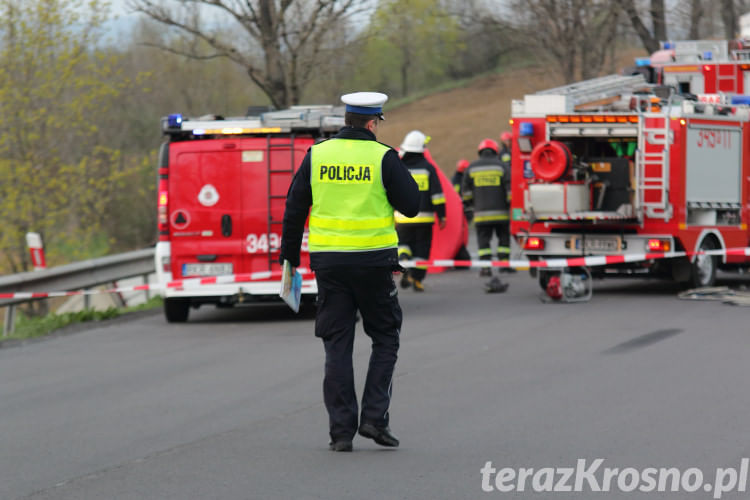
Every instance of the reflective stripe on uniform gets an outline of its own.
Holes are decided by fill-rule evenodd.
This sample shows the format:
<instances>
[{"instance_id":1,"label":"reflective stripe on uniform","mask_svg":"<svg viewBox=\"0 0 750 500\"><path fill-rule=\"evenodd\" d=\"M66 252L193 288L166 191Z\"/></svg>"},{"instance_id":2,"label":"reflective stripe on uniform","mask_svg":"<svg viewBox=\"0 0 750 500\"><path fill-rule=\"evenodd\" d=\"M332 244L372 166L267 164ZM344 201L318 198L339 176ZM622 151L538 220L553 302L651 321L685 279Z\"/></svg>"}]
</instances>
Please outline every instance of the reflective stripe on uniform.
<instances>
[{"instance_id":1,"label":"reflective stripe on uniform","mask_svg":"<svg viewBox=\"0 0 750 500\"><path fill-rule=\"evenodd\" d=\"M501 165L486 165L480 166L472 167L470 171L470 176L474 178L477 174L481 175L482 172L499 172L504 175L505 171Z\"/></svg>"},{"instance_id":2,"label":"reflective stripe on uniform","mask_svg":"<svg viewBox=\"0 0 750 500\"><path fill-rule=\"evenodd\" d=\"M480 258L482 257L491 256L492 254L492 250L493 249L489 248L478 249L478 254Z\"/></svg>"},{"instance_id":3,"label":"reflective stripe on uniform","mask_svg":"<svg viewBox=\"0 0 750 500\"><path fill-rule=\"evenodd\" d=\"M503 253L510 253L510 247L500 246L498 246L497 249L498 254Z\"/></svg>"},{"instance_id":4,"label":"reflective stripe on uniform","mask_svg":"<svg viewBox=\"0 0 750 500\"><path fill-rule=\"evenodd\" d=\"M405 216L399 212L395 212L395 221L399 224L429 223L433 223L435 218L433 212L419 212L415 217L409 218Z\"/></svg>"},{"instance_id":5,"label":"reflective stripe on uniform","mask_svg":"<svg viewBox=\"0 0 750 500\"><path fill-rule=\"evenodd\" d=\"M403 245L398 247L398 253L399 257L404 256L410 257L412 256L412 252L409 246Z\"/></svg>"},{"instance_id":6,"label":"reflective stripe on uniform","mask_svg":"<svg viewBox=\"0 0 750 500\"><path fill-rule=\"evenodd\" d=\"M335 219L311 216L309 219L309 226L313 227L329 229L350 229L354 230L361 229L379 229L389 227L393 222L393 217L385 217L373 219Z\"/></svg>"},{"instance_id":7,"label":"reflective stripe on uniform","mask_svg":"<svg viewBox=\"0 0 750 500\"><path fill-rule=\"evenodd\" d=\"M475 212L474 218L474 222L504 221L509 220L509 214L507 210L501 210L499 211L479 211Z\"/></svg>"},{"instance_id":8,"label":"reflective stripe on uniform","mask_svg":"<svg viewBox=\"0 0 750 500\"><path fill-rule=\"evenodd\" d=\"M432 195L431 200L433 205L443 204L446 202L445 197L443 193L440 193Z\"/></svg>"},{"instance_id":9,"label":"reflective stripe on uniform","mask_svg":"<svg viewBox=\"0 0 750 500\"><path fill-rule=\"evenodd\" d=\"M326 251L325 247L330 248L330 251L342 251L361 250L391 248L396 248L398 243L398 238L395 232L378 236L336 235L322 235L310 233L308 239L309 245L318 247L315 251Z\"/></svg>"}]
</instances>

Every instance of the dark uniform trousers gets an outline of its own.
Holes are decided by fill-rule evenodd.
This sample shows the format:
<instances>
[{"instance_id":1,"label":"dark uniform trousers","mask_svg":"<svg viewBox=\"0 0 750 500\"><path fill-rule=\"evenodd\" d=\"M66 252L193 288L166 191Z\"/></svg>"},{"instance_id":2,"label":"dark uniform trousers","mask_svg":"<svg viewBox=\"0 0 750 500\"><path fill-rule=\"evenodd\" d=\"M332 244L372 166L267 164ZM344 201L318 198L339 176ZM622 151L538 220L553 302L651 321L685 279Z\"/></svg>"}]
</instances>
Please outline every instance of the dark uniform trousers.
<instances>
[{"instance_id":1,"label":"dark uniform trousers","mask_svg":"<svg viewBox=\"0 0 750 500\"><path fill-rule=\"evenodd\" d=\"M428 260L430 255L433 231L433 223L424 224L418 223L404 223L396 225L399 242L399 247L405 246L410 248L411 256L405 256L417 260ZM407 271L412 278L419 281L423 281L427 273L427 269L412 268ZM403 253L400 257L404 257Z\"/></svg>"},{"instance_id":2,"label":"dark uniform trousers","mask_svg":"<svg viewBox=\"0 0 750 500\"><path fill-rule=\"evenodd\" d=\"M478 247L480 250L480 260L492 260L491 251L488 254L487 250L491 250L491 243L493 233L498 237L498 247L497 254L499 260L504 260L509 258L510 250L510 240L509 225L507 221L499 221L497 222L476 224L477 238Z\"/></svg>"},{"instance_id":3,"label":"dark uniform trousers","mask_svg":"<svg viewBox=\"0 0 750 500\"><path fill-rule=\"evenodd\" d=\"M351 440L358 430L358 406L355 391L352 356L354 340L356 311L360 311L365 332L372 339L372 351L362 401L361 420L379 427L388 426L393 373L398 351L402 316L391 268L381 267L355 267L343 266L315 270L318 289L318 305L315 328L315 335L323 339L326 354L325 375L323 384L324 400L329 416L330 437L334 440Z\"/></svg>"}]
</instances>

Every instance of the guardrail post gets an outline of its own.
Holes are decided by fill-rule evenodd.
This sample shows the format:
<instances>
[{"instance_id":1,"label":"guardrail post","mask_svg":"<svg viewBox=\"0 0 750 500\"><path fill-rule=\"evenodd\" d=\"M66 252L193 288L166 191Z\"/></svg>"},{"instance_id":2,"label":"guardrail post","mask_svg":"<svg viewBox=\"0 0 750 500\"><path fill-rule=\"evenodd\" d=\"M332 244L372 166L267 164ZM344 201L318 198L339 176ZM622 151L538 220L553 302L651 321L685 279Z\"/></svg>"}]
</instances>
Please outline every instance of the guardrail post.
<instances>
[{"instance_id":1,"label":"guardrail post","mask_svg":"<svg viewBox=\"0 0 750 500\"><path fill-rule=\"evenodd\" d=\"M143 277L143 284L147 286L149 285L149 274L144 274ZM145 291L145 297L146 301L149 301L151 297L149 288L147 288L143 291Z\"/></svg>"},{"instance_id":2,"label":"guardrail post","mask_svg":"<svg viewBox=\"0 0 750 500\"><path fill-rule=\"evenodd\" d=\"M4 323L4 336L9 336L14 332L15 326L15 315L16 311L15 309L15 305L10 305L6 307L6 311Z\"/></svg>"},{"instance_id":3,"label":"guardrail post","mask_svg":"<svg viewBox=\"0 0 750 500\"><path fill-rule=\"evenodd\" d=\"M91 295L87 293L86 292L83 296L84 310L89 310L91 305Z\"/></svg>"},{"instance_id":4,"label":"guardrail post","mask_svg":"<svg viewBox=\"0 0 750 500\"><path fill-rule=\"evenodd\" d=\"M127 302L123 296L121 292L114 292L110 294L113 302L115 303L116 307L120 308L124 308L127 306ZM116 281L112 281L111 288L116 289L119 287Z\"/></svg>"}]
</instances>

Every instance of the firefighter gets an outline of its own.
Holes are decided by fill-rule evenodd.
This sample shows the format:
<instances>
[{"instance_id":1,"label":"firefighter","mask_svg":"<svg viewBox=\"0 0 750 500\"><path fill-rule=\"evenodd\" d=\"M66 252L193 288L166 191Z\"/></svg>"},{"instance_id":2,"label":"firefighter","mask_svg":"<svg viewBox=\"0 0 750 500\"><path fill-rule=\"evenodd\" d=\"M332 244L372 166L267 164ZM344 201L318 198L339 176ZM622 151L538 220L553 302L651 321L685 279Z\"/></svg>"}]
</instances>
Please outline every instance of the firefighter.
<instances>
[{"instance_id":1,"label":"firefighter","mask_svg":"<svg viewBox=\"0 0 750 500\"><path fill-rule=\"evenodd\" d=\"M509 206L512 198L511 195L511 168L512 132L504 131L500 136L501 141L498 156L501 162L503 162L507 167L507 200ZM516 270L511 268L503 268L500 272L512 273L516 273ZM506 230L510 235L510 221L508 220L504 223L507 227Z\"/></svg>"},{"instance_id":2,"label":"firefighter","mask_svg":"<svg viewBox=\"0 0 750 500\"><path fill-rule=\"evenodd\" d=\"M511 158L511 148L512 134L507 131L503 131L500 136L500 149L498 153L498 156L502 162L510 164Z\"/></svg>"},{"instance_id":3,"label":"firefighter","mask_svg":"<svg viewBox=\"0 0 750 500\"><path fill-rule=\"evenodd\" d=\"M510 252L510 238L508 225L509 217L509 206L508 201L509 183L508 166L498 158L499 146L493 139L483 139L478 146L478 159L471 163L465 173L462 186L462 198L465 204L474 209L474 222L476 226L480 260L492 260L492 237L494 232L498 239L497 253L500 260L508 260ZM506 291L508 286L497 277L493 277L491 268L481 268L480 276L493 278L486 284L486 292L491 293L500 293Z\"/></svg>"},{"instance_id":4,"label":"firefighter","mask_svg":"<svg viewBox=\"0 0 750 500\"><path fill-rule=\"evenodd\" d=\"M421 131L413 130L406 135L400 147L403 162L416 182L419 190L419 212L416 217L411 218L403 216L397 211L395 215L396 227L399 238L399 246L398 250L400 259L428 260L430 255L433 226L436 215L440 229L445 227L446 221L445 196L435 168L424 156L425 143L429 140ZM427 272L427 266L421 266L409 269L408 273L404 273L401 282L401 288L408 288L412 285L415 292L424 292L423 282Z\"/></svg>"},{"instance_id":5,"label":"firefighter","mask_svg":"<svg viewBox=\"0 0 750 500\"><path fill-rule=\"evenodd\" d=\"M357 432L383 446L398 447L399 441L389 429L389 412L393 373L397 356L402 318L392 271L400 269L397 254L398 239L394 221L394 209L411 218L418 213L418 189L416 183L393 149L376 141L377 127L387 95L375 92L358 92L341 97L346 106L345 126L332 138L312 146L304 158L288 191L284 216L280 258L298 267L305 223L309 212L309 238L310 266L315 272L319 295L314 335L322 339L326 356L323 389L325 405L329 416L330 449L334 451L351 451L353 438ZM372 351L359 414L354 382L352 356L357 310L361 314L364 330L372 341Z\"/></svg>"},{"instance_id":6,"label":"firefighter","mask_svg":"<svg viewBox=\"0 0 750 500\"><path fill-rule=\"evenodd\" d=\"M456 170L451 181L455 191L461 197L461 190L464 173L470 162L465 159L460 159L456 165ZM470 260L471 257L465 245L462 244L454 256L454 259L459 260ZM471 223L473 214L471 210L464 210L465 223L467 226ZM469 269L469 267L463 266L456 266L456 269Z\"/></svg>"},{"instance_id":7,"label":"firefighter","mask_svg":"<svg viewBox=\"0 0 750 500\"><path fill-rule=\"evenodd\" d=\"M452 178L452 184L456 193L460 194L462 183L463 176L466 169L469 165L469 161L465 159L460 159L456 165L456 170Z\"/></svg>"}]
</instances>

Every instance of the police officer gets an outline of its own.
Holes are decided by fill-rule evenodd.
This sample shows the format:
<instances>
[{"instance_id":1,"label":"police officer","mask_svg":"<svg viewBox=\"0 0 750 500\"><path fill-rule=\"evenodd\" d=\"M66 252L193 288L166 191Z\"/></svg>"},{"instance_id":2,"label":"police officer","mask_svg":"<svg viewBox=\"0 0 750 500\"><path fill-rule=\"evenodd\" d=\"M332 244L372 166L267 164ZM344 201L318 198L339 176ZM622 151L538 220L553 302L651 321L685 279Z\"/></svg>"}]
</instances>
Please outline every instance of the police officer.
<instances>
[{"instance_id":1,"label":"police officer","mask_svg":"<svg viewBox=\"0 0 750 500\"><path fill-rule=\"evenodd\" d=\"M510 249L510 237L508 229L509 214L508 193L510 188L508 166L498 158L499 146L493 139L483 139L478 146L479 158L470 164L464 175L462 189L462 197L465 205L474 208L474 222L476 226L480 260L492 260L492 240L493 232L498 238L497 254L500 260L509 259ZM502 293L509 287L497 277L493 277L486 287L487 293ZM492 277L491 267L481 269L480 276Z\"/></svg>"},{"instance_id":2,"label":"police officer","mask_svg":"<svg viewBox=\"0 0 750 500\"><path fill-rule=\"evenodd\" d=\"M393 149L376 141L377 127L387 95L375 92L358 92L341 97L346 106L345 126L332 138L312 146L303 160L288 191L284 216L280 258L298 266L305 221L309 213L309 247L311 268L315 271L318 290L318 307L314 334L322 339L326 355L323 389L325 403L329 416L330 450L352 451L352 438L357 432L383 446L397 447L400 442L389 429L389 411L393 373L398 351L402 314L392 273L399 268L397 254L398 239L394 221L394 209L409 217L418 213L418 190L414 180ZM364 330L372 340L372 351L359 416L354 384L352 354L357 310L361 314Z\"/></svg>"},{"instance_id":3,"label":"police officer","mask_svg":"<svg viewBox=\"0 0 750 500\"><path fill-rule=\"evenodd\" d=\"M415 180L419 190L419 211L416 217L410 218L404 216L397 211L395 215L397 232L399 237L399 246L398 250L400 259L428 260L431 248L433 226L436 215L440 229L445 227L446 221L445 198L440 181L434 166L425 158L424 151L425 143L429 140L420 130L413 130L406 135L400 147L403 162ZM412 286L416 292L424 292L423 281L427 272L427 266L413 268L403 275L401 282L402 289Z\"/></svg>"}]
</instances>

